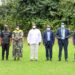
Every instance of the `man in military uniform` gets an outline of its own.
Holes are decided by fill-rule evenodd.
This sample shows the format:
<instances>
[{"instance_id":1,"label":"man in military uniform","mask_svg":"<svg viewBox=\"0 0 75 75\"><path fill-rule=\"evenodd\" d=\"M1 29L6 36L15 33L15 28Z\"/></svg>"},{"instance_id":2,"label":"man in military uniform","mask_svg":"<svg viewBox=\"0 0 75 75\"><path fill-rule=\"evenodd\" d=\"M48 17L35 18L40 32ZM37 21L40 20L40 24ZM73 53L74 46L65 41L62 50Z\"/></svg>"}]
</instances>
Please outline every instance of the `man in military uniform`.
<instances>
[{"instance_id":1,"label":"man in military uniform","mask_svg":"<svg viewBox=\"0 0 75 75\"><path fill-rule=\"evenodd\" d=\"M4 25L4 29L1 33L0 36L2 48L2 60L4 60L4 54L6 50L6 60L8 60L9 50L10 42L11 36L11 32L9 30L7 25Z\"/></svg>"},{"instance_id":2,"label":"man in military uniform","mask_svg":"<svg viewBox=\"0 0 75 75\"><path fill-rule=\"evenodd\" d=\"M22 54L23 42L23 31L19 29L19 26L17 26L15 30L14 30L12 35L13 45L13 56L15 61L17 57L18 61L20 58L21 56L22 58Z\"/></svg>"}]
</instances>

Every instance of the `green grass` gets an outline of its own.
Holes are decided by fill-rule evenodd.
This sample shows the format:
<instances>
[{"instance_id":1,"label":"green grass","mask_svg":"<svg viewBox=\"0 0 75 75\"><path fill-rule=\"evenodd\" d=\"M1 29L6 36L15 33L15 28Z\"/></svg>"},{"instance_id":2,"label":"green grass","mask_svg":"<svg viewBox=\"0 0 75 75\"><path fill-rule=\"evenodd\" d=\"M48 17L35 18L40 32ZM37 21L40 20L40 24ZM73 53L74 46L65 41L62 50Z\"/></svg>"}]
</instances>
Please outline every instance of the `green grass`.
<instances>
[{"instance_id":1,"label":"green grass","mask_svg":"<svg viewBox=\"0 0 75 75\"><path fill-rule=\"evenodd\" d=\"M44 61L46 60L45 55L45 50L43 45L42 44L39 48L39 59L37 63L36 61L30 62L30 50L26 42L24 44L23 52L23 56L22 60L18 61L13 61L12 54L12 46L10 49L9 61L1 61L0 59L0 75L74 75L75 73L75 62L73 62L74 54L74 49L72 44L72 40L70 40L69 45L69 61L67 62L65 62L64 57L64 55L62 57L62 61L60 62L58 62L58 46L57 41L55 44L53 50L53 61L52 62L48 61ZM1 55L1 48L0 50L0 57ZM63 53L64 54L64 50ZM1 56L0 58L1 60Z\"/></svg>"}]
</instances>

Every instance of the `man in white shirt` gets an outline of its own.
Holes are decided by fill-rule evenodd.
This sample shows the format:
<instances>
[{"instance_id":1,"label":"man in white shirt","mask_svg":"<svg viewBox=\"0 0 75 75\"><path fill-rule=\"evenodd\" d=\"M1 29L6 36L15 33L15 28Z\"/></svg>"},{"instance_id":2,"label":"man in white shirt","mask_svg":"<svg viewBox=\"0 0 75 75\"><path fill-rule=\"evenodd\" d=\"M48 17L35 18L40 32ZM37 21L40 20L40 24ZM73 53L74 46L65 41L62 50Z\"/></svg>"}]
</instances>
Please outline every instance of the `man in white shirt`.
<instances>
[{"instance_id":1,"label":"man in white shirt","mask_svg":"<svg viewBox=\"0 0 75 75\"><path fill-rule=\"evenodd\" d=\"M30 60L33 61L31 60L36 60L37 62L38 58L38 46L40 45L42 37L41 38L41 33L39 29L37 29L35 23L32 23L32 29L30 29L30 30L27 37L28 44L30 47Z\"/></svg>"}]
</instances>

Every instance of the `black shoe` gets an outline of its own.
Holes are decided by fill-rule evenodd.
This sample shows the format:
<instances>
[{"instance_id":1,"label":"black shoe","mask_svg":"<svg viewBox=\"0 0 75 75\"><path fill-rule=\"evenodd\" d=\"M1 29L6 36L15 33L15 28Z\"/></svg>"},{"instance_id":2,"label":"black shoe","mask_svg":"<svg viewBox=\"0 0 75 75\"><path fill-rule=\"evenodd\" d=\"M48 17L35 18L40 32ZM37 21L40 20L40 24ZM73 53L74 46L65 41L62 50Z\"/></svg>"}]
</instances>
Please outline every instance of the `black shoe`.
<instances>
[{"instance_id":1,"label":"black shoe","mask_svg":"<svg viewBox=\"0 0 75 75\"><path fill-rule=\"evenodd\" d=\"M46 58L47 62L49 59L50 58Z\"/></svg>"},{"instance_id":2,"label":"black shoe","mask_svg":"<svg viewBox=\"0 0 75 75\"><path fill-rule=\"evenodd\" d=\"M20 57L18 57L17 60L20 60Z\"/></svg>"},{"instance_id":3,"label":"black shoe","mask_svg":"<svg viewBox=\"0 0 75 75\"><path fill-rule=\"evenodd\" d=\"M61 61L61 59L57 60L60 61Z\"/></svg>"},{"instance_id":4,"label":"black shoe","mask_svg":"<svg viewBox=\"0 0 75 75\"><path fill-rule=\"evenodd\" d=\"M35 61L38 61L36 58Z\"/></svg>"},{"instance_id":5,"label":"black shoe","mask_svg":"<svg viewBox=\"0 0 75 75\"><path fill-rule=\"evenodd\" d=\"M6 60L8 60L7 58Z\"/></svg>"},{"instance_id":6,"label":"black shoe","mask_svg":"<svg viewBox=\"0 0 75 75\"><path fill-rule=\"evenodd\" d=\"M14 58L14 61L16 61L16 58Z\"/></svg>"},{"instance_id":7,"label":"black shoe","mask_svg":"<svg viewBox=\"0 0 75 75\"><path fill-rule=\"evenodd\" d=\"M50 61L52 61L52 58L50 58Z\"/></svg>"},{"instance_id":8,"label":"black shoe","mask_svg":"<svg viewBox=\"0 0 75 75\"><path fill-rule=\"evenodd\" d=\"M65 59L66 62L68 62L68 59Z\"/></svg>"},{"instance_id":9,"label":"black shoe","mask_svg":"<svg viewBox=\"0 0 75 75\"><path fill-rule=\"evenodd\" d=\"M6 57L6 60L8 60L8 57Z\"/></svg>"},{"instance_id":10,"label":"black shoe","mask_svg":"<svg viewBox=\"0 0 75 75\"><path fill-rule=\"evenodd\" d=\"M4 60L3 58L2 61Z\"/></svg>"},{"instance_id":11,"label":"black shoe","mask_svg":"<svg viewBox=\"0 0 75 75\"><path fill-rule=\"evenodd\" d=\"M31 59L30 59L31 62L35 60Z\"/></svg>"}]
</instances>

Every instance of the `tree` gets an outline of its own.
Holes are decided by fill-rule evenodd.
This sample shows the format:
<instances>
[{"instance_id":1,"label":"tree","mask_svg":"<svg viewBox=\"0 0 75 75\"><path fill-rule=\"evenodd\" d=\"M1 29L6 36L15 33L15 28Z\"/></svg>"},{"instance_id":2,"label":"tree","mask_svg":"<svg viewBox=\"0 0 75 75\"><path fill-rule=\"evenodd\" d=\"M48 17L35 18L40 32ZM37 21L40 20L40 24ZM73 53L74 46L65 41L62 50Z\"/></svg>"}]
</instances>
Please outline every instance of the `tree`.
<instances>
[{"instance_id":1,"label":"tree","mask_svg":"<svg viewBox=\"0 0 75 75\"><path fill-rule=\"evenodd\" d=\"M60 24L63 20L67 25L67 27L70 27L72 24L73 28L75 24L74 22L75 10L75 2L71 0L12 0L14 1L9 0L11 1L7 3L7 4L0 7L0 16L1 24L6 24L4 23L8 24L11 28L13 28L17 25L15 24L20 24L21 28L26 32L24 33L27 33L31 26L31 22L33 21L37 23L35 24L39 25L37 26L41 28L41 30L43 30L46 24L51 24L49 25L53 28L52 29L56 30L60 25Z\"/></svg>"}]
</instances>

